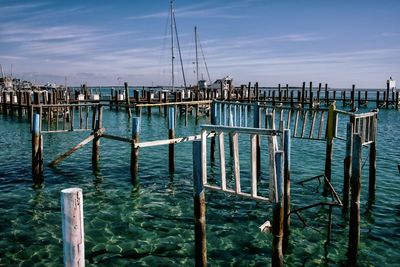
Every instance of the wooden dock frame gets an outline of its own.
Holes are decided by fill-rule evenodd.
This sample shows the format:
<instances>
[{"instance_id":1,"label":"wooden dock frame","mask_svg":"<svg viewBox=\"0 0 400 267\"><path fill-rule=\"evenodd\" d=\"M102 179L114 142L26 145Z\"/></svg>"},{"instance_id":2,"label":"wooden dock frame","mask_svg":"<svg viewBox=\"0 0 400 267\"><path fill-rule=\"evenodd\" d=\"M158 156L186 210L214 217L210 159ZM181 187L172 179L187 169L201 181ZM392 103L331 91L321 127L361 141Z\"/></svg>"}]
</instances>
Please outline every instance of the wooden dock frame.
<instances>
[{"instance_id":1,"label":"wooden dock frame","mask_svg":"<svg viewBox=\"0 0 400 267\"><path fill-rule=\"evenodd\" d=\"M272 233L273 237L272 248L272 266L283 266L284 243L288 238L284 235L289 233L290 217L290 130L285 129L283 133L284 137L284 151L278 151L276 137L277 131L269 129L249 128L245 128L228 126L202 125L202 140L193 142L193 168L194 190L195 250L195 266L207 266L206 225L205 212L206 208L205 199L205 189L219 191L264 202L272 202L273 210L273 222ZM270 197L272 194L273 199L258 195L257 182L257 140L256 136L261 134L264 135L269 135L269 139L275 139L275 141L270 141L269 153L270 157L269 161L272 184L270 191ZM238 138L238 133L250 135L251 149L251 175L252 185L250 194L241 190ZM216 186L208 183L207 176L207 150L206 139L208 132L215 133L218 137L221 179L221 186ZM235 187L232 189L226 187L225 163L224 142L224 133L232 133L233 146ZM268 223L265 223L260 228L263 232ZM288 162L284 162L286 158Z\"/></svg>"}]
</instances>

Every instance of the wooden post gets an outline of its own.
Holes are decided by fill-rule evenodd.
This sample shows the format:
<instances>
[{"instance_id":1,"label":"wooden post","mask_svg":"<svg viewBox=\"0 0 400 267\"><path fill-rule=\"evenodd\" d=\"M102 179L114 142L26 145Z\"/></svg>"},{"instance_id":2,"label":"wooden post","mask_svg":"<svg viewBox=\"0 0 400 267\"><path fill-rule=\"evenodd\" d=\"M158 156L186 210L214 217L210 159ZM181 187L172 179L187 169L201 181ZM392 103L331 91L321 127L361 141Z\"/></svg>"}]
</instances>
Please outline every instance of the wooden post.
<instances>
[{"instance_id":1,"label":"wooden post","mask_svg":"<svg viewBox=\"0 0 400 267\"><path fill-rule=\"evenodd\" d=\"M61 191L61 202L62 224L63 255L64 262L64 266L71 267L79 267L85 265L85 257L84 234L83 207L83 202L82 189L78 188L69 188Z\"/></svg>"},{"instance_id":2,"label":"wooden post","mask_svg":"<svg viewBox=\"0 0 400 267\"><path fill-rule=\"evenodd\" d=\"M119 103L118 99L119 95L119 90L115 90L115 107L117 112L119 109L119 104L117 103Z\"/></svg>"},{"instance_id":3,"label":"wooden post","mask_svg":"<svg viewBox=\"0 0 400 267\"><path fill-rule=\"evenodd\" d=\"M147 91L147 103L150 104L151 104L151 91L149 91L151 90ZM151 113L151 105L149 105L148 108L148 114L150 117ZM177 92L173 92L175 93L175 103L176 101Z\"/></svg>"},{"instance_id":4,"label":"wooden post","mask_svg":"<svg viewBox=\"0 0 400 267\"><path fill-rule=\"evenodd\" d=\"M169 120L168 121L169 129L169 133L168 138L170 139L174 139L175 137L175 111L174 107L169 107L168 112L168 116ZM174 144L169 144L169 172L172 173L174 172Z\"/></svg>"},{"instance_id":5,"label":"wooden post","mask_svg":"<svg viewBox=\"0 0 400 267\"><path fill-rule=\"evenodd\" d=\"M385 100L386 102L386 109L390 108L389 107L389 102L390 104L389 99L389 94L390 86L389 81L387 81L386 96Z\"/></svg>"},{"instance_id":6,"label":"wooden post","mask_svg":"<svg viewBox=\"0 0 400 267\"><path fill-rule=\"evenodd\" d=\"M352 87L351 100L351 108L354 109L355 107L355 86L353 83Z\"/></svg>"},{"instance_id":7,"label":"wooden post","mask_svg":"<svg viewBox=\"0 0 400 267\"><path fill-rule=\"evenodd\" d=\"M22 98L23 92L21 91L17 91L17 95L18 107L18 117L21 118L22 118Z\"/></svg>"},{"instance_id":8,"label":"wooden post","mask_svg":"<svg viewBox=\"0 0 400 267\"><path fill-rule=\"evenodd\" d=\"M376 108L379 108L379 101L380 91L377 91L376 96Z\"/></svg>"},{"instance_id":9,"label":"wooden post","mask_svg":"<svg viewBox=\"0 0 400 267\"><path fill-rule=\"evenodd\" d=\"M261 124L260 115L260 109L259 104L258 102L254 102L253 125L254 128L260 128L260 122ZM257 134L256 142L257 150L257 173L260 173L261 169L261 153L260 142L260 138Z\"/></svg>"},{"instance_id":10,"label":"wooden post","mask_svg":"<svg viewBox=\"0 0 400 267\"><path fill-rule=\"evenodd\" d=\"M283 172L284 163L283 152L278 150L275 154L276 178L275 184L276 188L276 197L273 201L273 223L272 230L273 234L272 249L272 266L283 266L283 258L282 243L283 239L284 209L284 200L283 196L284 186L284 170Z\"/></svg>"},{"instance_id":11,"label":"wooden post","mask_svg":"<svg viewBox=\"0 0 400 267\"><path fill-rule=\"evenodd\" d=\"M130 171L131 169L131 181L133 185L136 181L138 175L139 165L139 148L135 147L139 142L140 140L139 135L140 137L140 117L133 117L132 120L132 134L131 155L131 166Z\"/></svg>"},{"instance_id":12,"label":"wooden post","mask_svg":"<svg viewBox=\"0 0 400 267\"><path fill-rule=\"evenodd\" d=\"M97 169L99 158L100 160L100 149L99 151L100 145L100 139L99 132L102 128L102 106L98 106L98 116L96 121L95 119L95 126L93 130L93 135L96 137L93 139L92 154L92 162L93 166Z\"/></svg>"},{"instance_id":13,"label":"wooden post","mask_svg":"<svg viewBox=\"0 0 400 267\"><path fill-rule=\"evenodd\" d=\"M128 114L128 118L131 118L130 102L130 98L129 93L128 83L126 81L124 84L125 89L126 101L126 110Z\"/></svg>"},{"instance_id":14,"label":"wooden post","mask_svg":"<svg viewBox=\"0 0 400 267\"><path fill-rule=\"evenodd\" d=\"M164 103L168 103L168 100L169 96L167 92L164 92ZM164 115L167 116L167 111L168 107L166 104L164 107Z\"/></svg>"},{"instance_id":15,"label":"wooden post","mask_svg":"<svg viewBox=\"0 0 400 267\"><path fill-rule=\"evenodd\" d=\"M286 84L286 95L285 99L287 100L289 97L289 86L290 85Z\"/></svg>"},{"instance_id":16,"label":"wooden post","mask_svg":"<svg viewBox=\"0 0 400 267\"><path fill-rule=\"evenodd\" d=\"M304 108L305 98L305 82L303 82L302 89L302 94L301 103L301 107Z\"/></svg>"},{"instance_id":17,"label":"wooden post","mask_svg":"<svg viewBox=\"0 0 400 267\"><path fill-rule=\"evenodd\" d=\"M248 101L250 104L251 100L251 82L248 83L248 89L247 87L248 91Z\"/></svg>"},{"instance_id":18,"label":"wooden post","mask_svg":"<svg viewBox=\"0 0 400 267\"><path fill-rule=\"evenodd\" d=\"M275 90L273 90L272 93L272 105L275 106L276 105L275 98Z\"/></svg>"},{"instance_id":19,"label":"wooden post","mask_svg":"<svg viewBox=\"0 0 400 267\"><path fill-rule=\"evenodd\" d=\"M345 107L346 103L346 91L343 91L342 93L343 97L342 102L342 106Z\"/></svg>"},{"instance_id":20,"label":"wooden post","mask_svg":"<svg viewBox=\"0 0 400 267\"><path fill-rule=\"evenodd\" d=\"M290 188L290 179L291 157L291 140L290 129L283 129L283 138L284 160L284 208L283 243L283 252L285 252L288 246L289 237L290 229L290 209L291 211L290 203L291 199Z\"/></svg>"},{"instance_id":21,"label":"wooden post","mask_svg":"<svg viewBox=\"0 0 400 267\"><path fill-rule=\"evenodd\" d=\"M372 135L373 142L370 144L369 159L369 196L372 200L374 198L376 185L376 144L377 124L377 116L376 114L373 118L370 136Z\"/></svg>"},{"instance_id":22,"label":"wooden post","mask_svg":"<svg viewBox=\"0 0 400 267\"><path fill-rule=\"evenodd\" d=\"M43 181L43 137L40 130L41 126L41 118L40 114L36 113L35 113L33 118L32 133L32 169L33 179L34 185L40 185Z\"/></svg>"},{"instance_id":23,"label":"wooden post","mask_svg":"<svg viewBox=\"0 0 400 267\"><path fill-rule=\"evenodd\" d=\"M202 145L201 141L193 141L193 170L194 192L194 212L195 234L195 266L199 266L203 267L207 266L207 258L206 235L206 219L205 215L206 211L205 200L205 193L203 185L202 157L202 153L206 153L202 149Z\"/></svg>"},{"instance_id":24,"label":"wooden post","mask_svg":"<svg viewBox=\"0 0 400 267\"><path fill-rule=\"evenodd\" d=\"M282 100L282 99L281 84L278 84L278 99L280 103Z\"/></svg>"},{"instance_id":25,"label":"wooden post","mask_svg":"<svg viewBox=\"0 0 400 267\"><path fill-rule=\"evenodd\" d=\"M292 107L294 107L293 94L294 94L292 89L290 92L290 107L294 108Z\"/></svg>"},{"instance_id":26,"label":"wooden post","mask_svg":"<svg viewBox=\"0 0 400 267\"><path fill-rule=\"evenodd\" d=\"M211 121L211 125L216 125L217 107L217 105L214 100L211 105L211 115L210 117ZM210 161L213 162L215 161L215 137L211 137L210 148Z\"/></svg>"},{"instance_id":27,"label":"wooden post","mask_svg":"<svg viewBox=\"0 0 400 267\"><path fill-rule=\"evenodd\" d=\"M329 103L329 97L328 84L325 84L325 92L326 104L328 107Z\"/></svg>"},{"instance_id":28,"label":"wooden post","mask_svg":"<svg viewBox=\"0 0 400 267\"><path fill-rule=\"evenodd\" d=\"M360 238L360 198L361 184L362 154L362 149L361 136L358 134L354 134L353 139L353 153L352 164L351 187L351 205L350 212L349 231L348 256L348 261L350 266L354 266L356 264Z\"/></svg>"},{"instance_id":29,"label":"wooden post","mask_svg":"<svg viewBox=\"0 0 400 267\"><path fill-rule=\"evenodd\" d=\"M256 101L259 101L259 89L258 82L256 82L254 86L256 98Z\"/></svg>"},{"instance_id":30,"label":"wooden post","mask_svg":"<svg viewBox=\"0 0 400 267\"><path fill-rule=\"evenodd\" d=\"M9 93L10 97L10 105L9 103L10 111L10 115L13 116L14 114L14 103L13 105L14 97L14 91L10 91Z\"/></svg>"},{"instance_id":31,"label":"wooden post","mask_svg":"<svg viewBox=\"0 0 400 267\"><path fill-rule=\"evenodd\" d=\"M347 215L349 200L350 180L351 178L351 167L352 159L353 127L353 123L349 122L348 121L347 126L347 127L346 150L344 162L344 172L343 193L343 202L342 200L343 205L342 214L344 218Z\"/></svg>"},{"instance_id":32,"label":"wooden post","mask_svg":"<svg viewBox=\"0 0 400 267\"><path fill-rule=\"evenodd\" d=\"M310 105L310 109L312 108L312 104L313 100L312 99L313 93L312 88L313 84L312 81L310 81L309 86L309 97Z\"/></svg>"},{"instance_id":33,"label":"wooden post","mask_svg":"<svg viewBox=\"0 0 400 267\"><path fill-rule=\"evenodd\" d=\"M395 108L398 109L400 99L399 98L399 91L396 92L396 93Z\"/></svg>"},{"instance_id":34,"label":"wooden post","mask_svg":"<svg viewBox=\"0 0 400 267\"><path fill-rule=\"evenodd\" d=\"M327 123L327 143L326 150L325 171L325 176L330 183L331 180L331 166L333 154L333 140L336 128L336 116L335 112L336 108L336 102L334 101L329 107ZM324 192L328 192L329 191L329 187L327 183L325 183L324 186Z\"/></svg>"}]
</instances>

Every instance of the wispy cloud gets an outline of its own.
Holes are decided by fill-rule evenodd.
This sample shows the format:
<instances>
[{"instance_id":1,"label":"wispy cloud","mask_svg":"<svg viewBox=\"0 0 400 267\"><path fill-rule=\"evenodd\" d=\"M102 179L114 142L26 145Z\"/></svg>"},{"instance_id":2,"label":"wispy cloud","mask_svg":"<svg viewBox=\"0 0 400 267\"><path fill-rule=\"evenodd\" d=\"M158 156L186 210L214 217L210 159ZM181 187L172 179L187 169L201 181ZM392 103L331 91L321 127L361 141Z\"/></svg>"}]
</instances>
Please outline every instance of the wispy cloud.
<instances>
[{"instance_id":1,"label":"wispy cloud","mask_svg":"<svg viewBox=\"0 0 400 267\"><path fill-rule=\"evenodd\" d=\"M386 32L382 33L382 36L387 37L400 37L400 32Z\"/></svg>"},{"instance_id":2,"label":"wispy cloud","mask_svg":"<svg viewBox=\"0 0 400 267\"><path fill-rule=\"evenodd\" d=\"M246 16L242 15L238 15L234 9L238 8L243 7L243 4L233 4L227 5L225 2L223 6L218 6L214 5L219 2L203 2L205 3L195 4L180 8L174 8L174 12L176 17L183 18L215 18L236 19L245 18ZM159 12L138 16L133 16L127 18L129 19L145 19L164 18L168 16L169 10Z\"/></svg>"}]
</instances>

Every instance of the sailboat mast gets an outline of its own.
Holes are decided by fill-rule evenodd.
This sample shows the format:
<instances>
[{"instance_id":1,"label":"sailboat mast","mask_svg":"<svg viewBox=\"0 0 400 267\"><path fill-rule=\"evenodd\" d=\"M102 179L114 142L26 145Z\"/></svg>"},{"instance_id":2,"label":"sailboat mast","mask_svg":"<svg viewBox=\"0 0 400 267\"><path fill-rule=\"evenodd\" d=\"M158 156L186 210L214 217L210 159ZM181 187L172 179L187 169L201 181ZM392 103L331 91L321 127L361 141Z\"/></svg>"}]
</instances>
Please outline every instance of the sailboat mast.
<instances>
[{"instance_id":1,"label":"sailboat mast","mask_svg":"<svg viewBox=\"0 0 400 267\"><path fill-rule=\"evenodd\" d=\"M170 8L171 22L170 20L171 26L171 61L172 59L171 63L172 85L172 91L174 91L174 33L173 26L174 28L173 17L173 1L171 0L170 4Z\"/></svg>"},{"instance_id":2,"label":"sailboat mast","mask_svg":"<svg viewBox=\"0 0 400 267\"><path fill-rule=\"evenodd\" d=\"M198 58L198 49L197 44L198 46L197 33L197 28L196 25L194 29L195 31L195 45L196 61L196 79L197 77L196 83L198 87L199 85L199 75Z\"/></svg>"}]
</instances>

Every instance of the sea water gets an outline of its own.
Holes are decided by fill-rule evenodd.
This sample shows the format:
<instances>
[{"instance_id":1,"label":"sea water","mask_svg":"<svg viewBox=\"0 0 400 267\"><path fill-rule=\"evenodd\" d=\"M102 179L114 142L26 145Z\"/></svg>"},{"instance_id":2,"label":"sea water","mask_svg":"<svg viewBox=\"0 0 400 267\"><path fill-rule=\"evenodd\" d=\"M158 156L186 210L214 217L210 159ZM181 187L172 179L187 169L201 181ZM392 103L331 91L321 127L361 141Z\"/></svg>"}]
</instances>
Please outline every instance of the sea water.
<instances>
[{"instance_id":1,"label":"sea water","mask_svg":"<svg viewBox=\"0 0 400 267\"><path fill-rule=\"evenodd\" d=\"M91 163L91 144L77 151L55 168L50 168L45 165L85 138L90 133L61 133L44 135L44 184L42 188L33 188L31 174L31 139L28 120L0 114L0 266L59 266L63 264L60 195L60 190L71 187L79 187L83 190L86 266L194 266L194 236L192 158L192 143L175 144L175 174L168 174L168 145L140 149L139 176L136 184L131 184L130 167L130 145L112 140L101 139L99 170L93 170ZM400 262L400 175L397 166L400 162L400 111L382 109L379 113L377 145L377 179L375 199L371 201L368 196L368 160L363 169L361 199L361 240L359 252L359 266L397 266ZM271 205L207 190L206 195L206 224L208 261L210 266L263 266L271 264L272 238L271 234L260 232L258 227L268 220L272 220ZM300 213L306 224L293 214L289 247L284 259L287 266L336 266L345 264L348 241L348 218L343 219L339 208L333 208L331 242L326 244L329 207L317 207ZM322 195L323 188L316 180L301 186L297 182L324 173L325 142L292 139L292 210L318 202L331 200ZM167 139L168 129L166 117L154 107L152 116L142 113L140 140L145 141ZM109 134L130 137L131 124L125 111L109 111L106 106L104 113L104 126ZM332 178L332 182L337 192L342 195L345 142L335 139ZM177 116L176 137L199 134L201 124L209 124L209 118L201 115L197 125L194 117L189 115L188 126L184 126L184 117ZM262 139L262 162L261 185L267 185L269 177L265 168L268 162L264 147L268 143ZM241 174L249 176L249 164L241 160ZM247 138L240 140L241 156L248 150ZM363 148L363 161L368 158L368 148ZM228 173L228 185L233 183L232 175ZM231 169L232 164L228 159L227 170ZM218 172L218 163L213 170Z\"/></svg>"}]
</instances>

